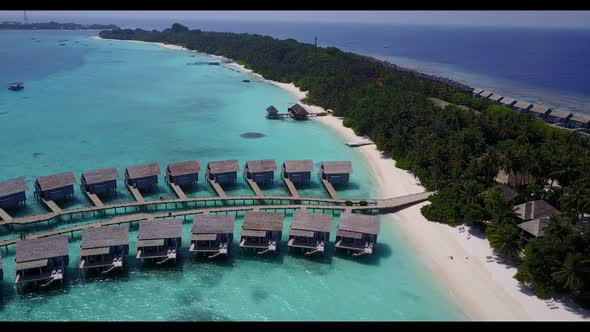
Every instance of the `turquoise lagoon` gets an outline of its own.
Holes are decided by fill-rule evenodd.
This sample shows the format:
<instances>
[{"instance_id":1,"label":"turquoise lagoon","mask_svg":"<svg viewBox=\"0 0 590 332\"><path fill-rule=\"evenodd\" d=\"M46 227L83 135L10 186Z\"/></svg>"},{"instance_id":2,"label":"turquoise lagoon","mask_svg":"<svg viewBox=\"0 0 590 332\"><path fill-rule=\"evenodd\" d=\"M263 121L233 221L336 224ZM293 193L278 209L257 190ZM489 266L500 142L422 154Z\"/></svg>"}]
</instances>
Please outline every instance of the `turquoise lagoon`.
<instances>
[{"instance_id":1,"label":"turquoise lagoon","mask_svg":"<svg viewBox=\"0 0 590 332\"><path fill-rule=\"evenodd\" d=\"M93 32L0 32L0 69L3 83L25 80L25 90L16 92L0 89L0 180L24 176L31 189L37 176L72 170L78 178L82 171L104 167L116 167L122 173L126 166L155 161L164 169L169 162L197 159L204 166L209 160L238 159L241 164L250 159L276 159L278 164L287 159L312 159L317 164L324 160L351 160L355 171L349 188L341 192L342 198L374 197L378 183L371 177L367 163L358 152L345 146L343 139L318 122L272 121L264 119L265 108L271 104L283 111L297 100L287 92L248 75L223 66L186 66L188 62L211 60L208 56L146 44L92 39ZM377 251L373 257L357 259L331 254L323 259L307 259L281 251L277 258L262 258L240 255L234 243L234 256L225 261L192 261L185 254L175 267L142 267L135 258L136 225L131 228L128 267L121 275L81 279L77 269L81 233L70 239L70 264L64 285L51 290L17 293L12 283L14 276L14 246L3 252L4 280L0 282L0 320L54 320L77 321L112 320L271 320L465 320L465 315L450 299L445 288L417 259L392 221L383 218ZM16 230L0 229L1 238L17 237L20 230L30 233L92 220L62 221ZM27 208L13 214L21 215L45 212L29 189ZM159 191L147 199L172 198L173 194L160 177ZM309 196L327 195L314 176L314 183L301 194ZM61 206L67 208L89 206L89 201L76 189L75 201ZM214 194L201 176L198 190L188 196L206 196ZM264 190L267 194L287 195L277 174L275 186ZM242 178L230 194L252 194ZM118 197L107 202L132 200L120 181ZM247 131L265 134L264 138L248 139L239 136ZM185 222L183 248L187 249L191 223ZM238 235L243 218L238 215L236 229ZM291 221L288 215L285 220L285 231Z\"/></svg>"}]
</instances>

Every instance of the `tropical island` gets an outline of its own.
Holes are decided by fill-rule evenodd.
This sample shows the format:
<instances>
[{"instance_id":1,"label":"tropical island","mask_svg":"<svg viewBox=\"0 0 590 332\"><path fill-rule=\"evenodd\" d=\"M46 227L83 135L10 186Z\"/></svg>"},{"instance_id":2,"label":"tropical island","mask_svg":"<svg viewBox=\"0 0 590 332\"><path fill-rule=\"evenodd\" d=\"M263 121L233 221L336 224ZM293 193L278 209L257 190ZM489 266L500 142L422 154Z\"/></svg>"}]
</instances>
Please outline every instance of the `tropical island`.
<instances>
[{"instance_id":1,"label":"tropical island","mask_svg":"<svg viewBox=\"0 0 590 332\"><path fill-rule=\"evenodd\" d=\"M30 23L12 22L0 22L0 30L96 30L115 29L119 29L119 27L113 24L88 24L66 23L60 23L51 21L51 22Z\"/></svg>"},{"instance_id":2,"label":"tropical island","mask_svg":"<svg viewBox=\"0 0 590 332\"><path fill-rule=\"evenodd\" d=\"M396 167L407 170L417 177L424 188L437 192L422 209L422 214L433 222L464 225L482 230L494 250L517 267L516 279L540 298L557 294L569 294L581 305L590 307L590 236L587 215L590 211L590 138L580 133L550 126L529 113L520 113L506 106L473 96L469 90L424 77L392 65L332 47L323 48L289 39L279 40L267 36L190 30L178 23L161 31L118 29L101 31L99 37L107 39L130 40L178 45L191 50L229 58L270 80L293 84L307 94L304 102L330 110L358 135L370 137L379 150L394 158ZM431 101L442 100L444 104Z\"/></svg>"}]
</instances>

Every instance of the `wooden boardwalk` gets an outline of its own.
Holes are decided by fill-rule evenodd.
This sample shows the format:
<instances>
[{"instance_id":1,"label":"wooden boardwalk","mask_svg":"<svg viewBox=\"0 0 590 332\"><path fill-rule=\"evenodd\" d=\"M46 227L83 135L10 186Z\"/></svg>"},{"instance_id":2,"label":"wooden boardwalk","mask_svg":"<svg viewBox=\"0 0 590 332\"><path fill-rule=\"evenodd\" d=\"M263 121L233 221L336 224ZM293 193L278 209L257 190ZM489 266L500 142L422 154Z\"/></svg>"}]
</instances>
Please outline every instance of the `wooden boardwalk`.
<instances>
[{"instance_id":1,"label":"wooden boardwalk","mask_svg":"<svg viewBox=\"0 0 590 332\"><path fill-rule=\"evenodd\" d=\"M291 180L283 176L281 176L283 180L283 181L292 197L297 198L301 197L300 196L295 186Z\"/></svg>"},{"instance_id":2,"label":"wooden boardwalk","mask_svg":"<svg viewBox=\"0 0 590 332\"><path fill-rule=\"evenodd\" d=\"M339 198L336 192L336 191L331 183L324 179L321 179L323 185L326 190L332 199L334 199L338 200Z\"/></svg>"},{"instance_id":3,"label":"wooden boardwalk","mask_svg":"<svg viewBox=\"0 0 590 332\"><path fill-rule=\"evenodd\" d=\"M49 209L54 213L61 213L62 211L62 210L53 200L49 200L41 199L42 203Z\"/></svg>"},{"instance_id":4,"label":"wooden boardwalk","mask_svg":"<svg viewBox=\"0 0 590 332\"><path fill-rule=\"evenodd\" d=\"M170 182L168 182L170 186L173 190L179 199L186 199L187 197L183 190L180 187L174 183Z\"/></svg>"},{"instance_id":5,"label":"wooden boardwalk","mask_svg":"<svg viewBox=\"0 0 590 332\"><path fill-rule=\"evenodd\" d=\"M127 187L133 196L135 200L139 203L144 203L145 201L145 200L138 189L130 185L127 185Z\"/></svg>"},{"instance_id":6,"label":"wooden boardwalk","mask_svg":"<svg viewBox=\"0 0 590 332\"><path fill-rule=\"evenodd\" d=\"M213 180L209 179L208 180L208 181L215 191L219 197L225 198L227 196L220 184Z\"/></svg>"},{"instance_id":7,"label":"wooden boardwalk","mask_svg":"<svg viewBox=\"0 0 590 332\"><path fill-rule=\"evenodd\" d=\"M310 198L295 199L291 197L267 197L266 201L272 204L256 205L229 206L215 207L204 207L193 209L172 212L138 213L115 217L110 220L69 227L46 232L29 235L27 238L31 239L70 233L83 230L87 228L134 222L149 219L169 218L182 217L186 221L192 221L191 216L196 214L219 213L235 213L249 211L276 211L298 210L316 212L351 212L388 213L425 201L433 192L426 192L424 193L414 194L387 199L371 200L367 200L367 205L358 205L348 206L344 205L344 201L340 201L340 205L328 204L333 200L311 198L311 201L317 200L316 202L321 204L301 204L301 201ZM18 238L0 241L0 247L6 247L10 245L15 244ZM257 201L256 197L247 196L252 202ZM239 201L239 196L227 198ZM291 204L283 204L284 201L291 202ZM298 204L292 204L293 200L299 202ZM273 203L278 200L278 204ZM357 203L361 201L353 201Z\"/></svg>"},{"instance_id":8,"label":"wooden boardwalk","mask_svg":"<svg viewBox=\"0 0 590 332\"><path fill-rule=\"evenodd\" d=\"M0 208L0 218L3 220L8 221L13 219L6 211Z\"/></svg>"},{"instance_id":9,"label":"wooden boardwalk","mask_svg":"<svg viewBox=\"0 0 590 332\"><path fill-rule=\"evenodd\" d=\"M94 206L99 207L104 207L104 205L103 203L97 195L89 192L85 190L83 190L84 194L90 199Z\"/></svg>"},{"instance_id":10,"label":"wooden boardwalk","mask_svg":"<svg viewBox=\"0 0 590 332\"><path fill-rule=\"evenodd\" d=\"M264 197L264 195L262 191L256 182L250 179L246 178L245 178L250 187L256 196L257 197Z\"/></svg>"}]
</instances>

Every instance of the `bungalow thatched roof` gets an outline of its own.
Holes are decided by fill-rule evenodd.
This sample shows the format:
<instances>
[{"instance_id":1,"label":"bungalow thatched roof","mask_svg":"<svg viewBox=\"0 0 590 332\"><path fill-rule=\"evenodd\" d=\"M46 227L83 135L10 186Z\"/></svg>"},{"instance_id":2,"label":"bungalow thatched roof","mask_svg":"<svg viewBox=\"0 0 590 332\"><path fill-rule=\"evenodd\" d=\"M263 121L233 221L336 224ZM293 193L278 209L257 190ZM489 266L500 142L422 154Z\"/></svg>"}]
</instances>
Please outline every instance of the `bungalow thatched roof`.
<instances>
[{"instance_id":1,"label":"bungalow thatched roof","mask_svg":"<svg viewBox=\"0 0 590 332\"><path fill-rule=\"evenodd\" d=\"M369 234L377 235L380 230L380 221L379 216L367 215L352 213L345 212L340 215L340 219L338 227L338 231L344 231L356 233Z\"/></svg>"},{"instance_id":2,"label":"bungalow thatched roof","mask_svg":"<svg viewBox=\"0 0 590 332\"><path fill-rule=\"evenodd\" d=\"M480 95L481 97L485 98L489 98L493 93L493 92L485 90L486 91L481 92Z\"/></svg>"},{"instance_id":3,"label":"bungalow thatched roof","mask_svg":"<svg viewBox=\"0 0 590 332\"><path fill-rule=\"evenodd\" d=\"M481 94L484 90L480 88L476 88L473 90L473 94L477 95Z\"/></svg>"},{"instance_id":4,"label":"bungalow thatched roof","mask_svg":"<svg viewBox=\"0 0 590 332\"><path fill-rule=\"evenodd\" d=\"M508 106L512 106L516 101L514 98L507 97L503 97L499 102L504 105Z\"/></svg>"},{"instance_id":5,"label":"bungalow thatched roof","mask_svg":"<svg viewBox=\"0 0 590 332\"><path fill-rule=\"evenodd\" d=\"M319 213L311 213L305 212L297 211L293 214L293 218L291 226L291 235L293 230L298 230L318 232L330 232L332 224L332 216L327 214Z\"/></svg>"},{"instance_id":6,"label":"bungalow thatched roof","mask_svg":"<svg viewBox=\"0 0 590 332\"><path fill-rule=\"evenodd\" d=\"M160 168L158 163L152 163L127 167L126 171L130 179L134 179L153 176L156 176L160 174Z\"/></svg>"},{"instance_id":7,"label":"bungalow thatched roof","mask_svg":"<svg viewBox=\"0 0 590 332\"><path fill-rule=\"evenodd\" d=\"M314 166L312 160L286 160L288 161L284 161L284 167L286 171L290 173L293 172L309 172L313 171Z\"/></svg>"},{"instance_id":8,"label":"bungalow thatched roof","mask_svg":"<svg viewBox=\"0 0 590 332\"><path fill-rule=\"evenodd\" d=\"M520 194L508 186L503 184L498 186L502 194L504 201L507 202L511 201L517 197L521 195Z\"/></svg>"},{"instance_id":9,"label":"bungalow thatched roof","mask_svg":"<svg viewBox=\"0 0 590 332\"><path fill-rule=\"evenodd\" d=\"M129 229L128 225L116 226L107 226L87 228L83 231L81 248L86 249L106 247L123 246L129 245Z\"/></svg>"},{"instance_id":10,"label":"bungalow thatched roof","mask_svg":"<svg viewBox=\"0 0 590 332\"><path fill-rule=\"evenodd\" d=\"M586 124L590 123L590 116L585 114L577 113L573 113L573 115L570 119L570 121L575 121L580 123L584 123Z\"/></svg>"},{"instance_id":11,"label":"bungalow thatched roof","mask_svg":"<svg viewBox=\"0 0 590 332\"><path fill-rule=\"evenodd\" d=\"M251 172L266 172L275 171L277 168L276 161L274 160L254 160L252 161L247 161L245 167Z\"/></svg>"},{"instance_id":12,"label":"bungalow thatched roof","mask_svg":"<svg viewBox=\"0 0 590 332\"><path fill-rule=\"evenodd\" d=\"M268 114L277 114L279 112L275 107L271 105L272 106L269 106L266 110Z\"/></svg>"},{"instance_id":13,"label":"bungalow thatched roof","mask_svg":"<svg viewBox=\"0 0 590 332\"><path fill-rule=\"evenodd\" d=\"M226 160L222 161L215 161L209 162L207 167L212 174L224 173L235 172L239 171L240 168L238 160Z\"/></svg>"},{"instance_id":14,"label":"bungalow thatched roof","mask_svg":"<svg viewBox=\"0 0 590 332\"><path fill-rule=\"evenodd\" d=\"M491 100L496 102L500 101L503 97L503 96L497 94L493 94L488 98Z\"/></svg>"},{"instance_id":15,"label":"bungalow thatched roof","mask_svg":"<svg viewBox=\"0 0 590 332\"><path fill-rule=\"evenodd\" d=\"M0 197L3 197L18 193L23 192L28 190L28 186L26 185L24 177L20 177L18 178L17 178L0 182Z\"/></svg>"},{"instance_id":16,"label":"bungalow thatched roof","mask_svg":"<svg viewBox=\"0 0 590 332\"><path fill-rule=\"evenodd\" d=\"M348 174L352 173L352 163L349 161L331 161L327 162L322 162L321 167L323 168L323 172L326 174Z\"/></svg>"},{"instance_id":17,"label":"bungalow thatched roof","mask_svg":"<svg viewBox=\"0 0 590 332\"><path fill-rule=\"evenodd\" d=\"M201 169L200 164L198 161L187 161L183 162L173 163L169 164L167 168L172 176L179 176L198 173Z\"/></svg>"},{"instance_id":18,"label":"bungalow thatched roof","mask_svg":"<svg viewBox=\"0 0 590 332\"><path fill-rule=\"evenodd\" d=\"M289 110L294 113L300 115L307 115L308 113L308 111L300 105L298 104L292 105L294 106L289 107Z\"/></svg>"},{"instance_id":19,"label":"bungalow thatched roof","mask_svg":"<svg viewBox=\"0 0 590 332\"><path fill-rule=\"evenodd\" d=\"M535 237L542 237L544 234L544 230L547 226L549 221L549 218L545 217L546 218L540 218L527 221L524 222L517 225L520 228L526 232L534 236Z\"/></svg>"},{"instance_id":20,"label":"bungalow thatched roof","mask_svg":"<svg viewBox=\"0 0 590 332\"><path fill-rule=\"evenodd\" d=\"M555 208L545 201L543 200L537 200L528 202L515 206L515 212L519 215L520 219L527 221L528 220L536 219L540 218L549 217L553 215L557 215L561 214L560 211Z\"/></svg>"},{"instance_id":21,"label":"bungalow thatched roof","mask_svg":"<svg viewBox=\"0 0 590 332\"><path fill-rule=\"evenodd\" d=\"M533 112L540 114L546 114L550 109L550 108L544 105L538 104L533 104L532 109L531 107L530 111Z\"/></svg>"},{"instance_id":22,"label":"bungalow thatched roof","mask_svg":"<svg viewBox=\"0 0 590 332\"><path fill-rule=\"evenodd\" d=\"M552 109L549 115L555 117L562 119L567 119L573 115L571 112L564 111L557 109Z\"/></svg>"},{"instance_id":23,"label":"bungalow thatched roof","mask_svg":"<svg viewBox=\"0 0 590 332\"><path fill-rule=\"evenodd\" d=\"M116 180L120 177L116 168L103 168L105 169L100 169L83 172L82 176L87 184L92 184L99 183Z\"/></svg>"},{"instance_id":24,"label":"bungalow thatched roof","mask_svg":"<svg viewBox=\"0 0 590 332\"><path fill-rule=\"evenodd\" d=\"M68 238L66 234L57 236L25 240L20 240L16 241L16 261L17 263L40 260L57 257L68 256Z\"/></svg>"},{"instance_id":25,"label":"bungalow thatched roof","mask_svg":"<svg viewBox=\"0 0 590 332\"><path fill-rule=\"evenodd\" d=\"M245 215L243 224L242 229L245 230L270 231L282 231L284 215L281 213L268 212L256 211L248 211Z\"/></svg>"},{"instance_id":26,"label":"bungalow thatched roof","mask_svg":"<svg viewBox=\"0 0 590 332\"><path fill-rule=\"evenodd\" d=\"M60 188L76 184L77 182L73 173L71 172L67 172L63 173L46 176L42 176L37 178L37 182L41 190L44 191L53 189Z\"/></svg>"},{"instance_id":27,"label":"bungalow thatched roof","mask_svg":"<svg viewBox=\"0 0 590 332\"><path fill-rule=\"evenodd\" d=\"M200 215L195 215L193 224L192 229L192 234L222 234L233 233L234 229L235 218L233 215L211 214L202 214Z\"/></svg>"},{"instance_id":28,"label":"bungalow thatched roof","mask_svg":"<svg viewBox=\"0 0 590 332\"><path fill-rule=\"evenodd\" d=\"M177 219L159 220L155 220L147 220L139 222L138 240L152 240L174 238L182 238L182 220Z\"/></svg>"},{"instance_id":29,"label":"bungalow thatched roof","mask_svg":"<svg viewBox=\"0 0 590 332\"><path fill-rule=\"evenodd\" d=\"M533 104L523 101L517 101L513 106L513 107L526 110L530 108L532 105Z\"/></svg>"}]
</instances>

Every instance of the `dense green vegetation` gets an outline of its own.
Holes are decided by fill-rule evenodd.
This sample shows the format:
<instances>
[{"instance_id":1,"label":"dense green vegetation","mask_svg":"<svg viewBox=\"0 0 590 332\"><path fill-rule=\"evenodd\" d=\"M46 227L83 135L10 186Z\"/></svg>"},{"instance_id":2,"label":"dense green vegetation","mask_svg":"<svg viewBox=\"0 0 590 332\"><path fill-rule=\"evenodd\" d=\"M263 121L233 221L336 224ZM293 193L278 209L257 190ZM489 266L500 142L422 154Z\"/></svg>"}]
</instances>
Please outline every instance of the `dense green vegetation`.
<instances>
[{"instance_id":1,"label":"dense green vegetation","mask_svg":"<svg viewBox=\"0 0 590 332\"><path fill-rule=\"evenodd\" d=\"M438 82L426 80L366 58L334 48L319 48L290 39L280 40L260 35L191 31L179 24L163 31L124 30L102 31L100 37L172 43L203 52L231 58L269 79L284 82L294 82L300 89L309 91L307 102L324 107L345 118L345 124L360 134L370 136L381 150L390 154L396 161L396 166L407 169L417 176L427 189L439 191L431 199L431 204L421 210L429 220L454 224L464 223L483 228L493 248L519 265L517 279L541 296L556 292L569 292L584 304L590 302L590 239L588 233L563 226L577 222L590 212L590 141L580 134L551 127L527 114L520 114L501 106L472 98L469 94L457 92ZM553 218L544 237L525 244L519 236L518 219L513 210L514 204L534 199L544 199L564 213L560 218ZM515 202L505 203L494 179L499 170L528 173L536 178L536 183L515 188L521 195ZM442 109L432 106L427 97L435 97L476 110L464 110L452 105Z\"/></svg>"}]
</instances>

